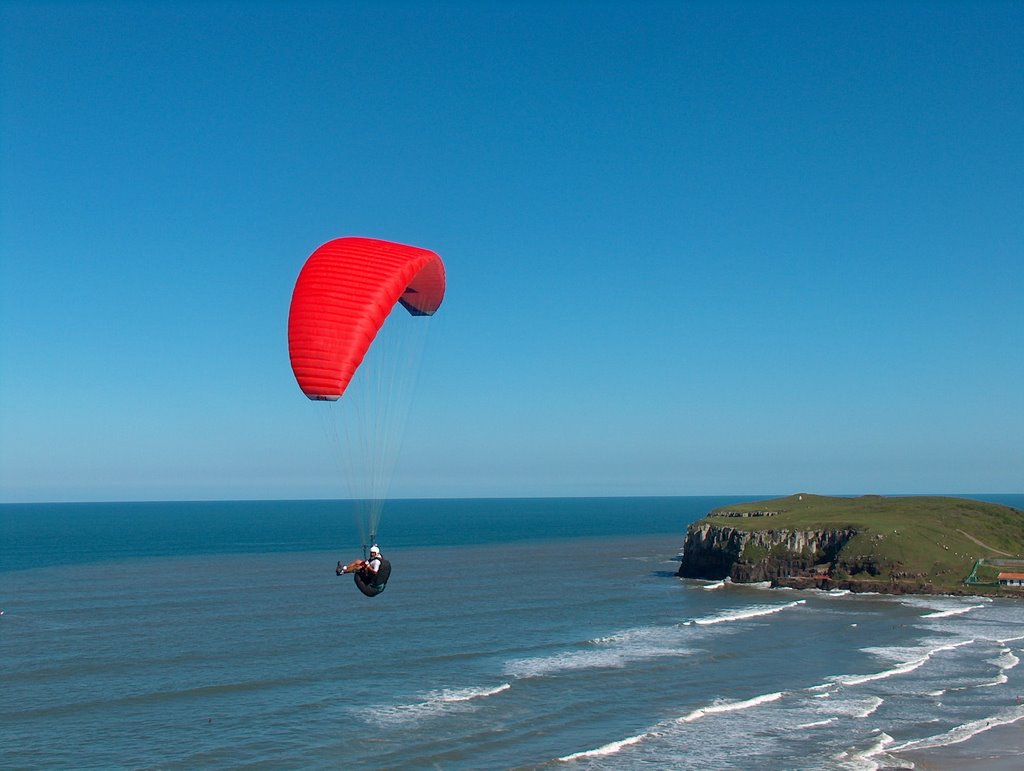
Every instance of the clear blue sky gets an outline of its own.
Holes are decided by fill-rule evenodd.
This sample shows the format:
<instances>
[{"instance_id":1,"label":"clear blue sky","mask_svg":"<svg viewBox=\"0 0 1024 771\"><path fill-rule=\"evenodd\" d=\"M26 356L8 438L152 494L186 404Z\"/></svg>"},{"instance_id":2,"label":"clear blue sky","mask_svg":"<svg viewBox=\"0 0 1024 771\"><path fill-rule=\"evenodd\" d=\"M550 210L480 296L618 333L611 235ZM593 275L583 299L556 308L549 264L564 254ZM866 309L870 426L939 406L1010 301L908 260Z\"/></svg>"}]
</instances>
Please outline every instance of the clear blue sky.
<instances>
[{"instance_id":1,"label":"clear blue sky","mask_svg":"<svg viewBox=\"0 0 1024 771\"><path fill-rule=\"evenodd\" d=\"M294 382L287 356L286 321L293 282L306 256L322 242L345 234L377 237L431 248L447 263L449 295L435 319L393 496L1023 492L1024 484L1024 3L597 3L5 2L0 11L0 501L335 497L343 494L320 424Z\"/></svg>"}]
</instances>

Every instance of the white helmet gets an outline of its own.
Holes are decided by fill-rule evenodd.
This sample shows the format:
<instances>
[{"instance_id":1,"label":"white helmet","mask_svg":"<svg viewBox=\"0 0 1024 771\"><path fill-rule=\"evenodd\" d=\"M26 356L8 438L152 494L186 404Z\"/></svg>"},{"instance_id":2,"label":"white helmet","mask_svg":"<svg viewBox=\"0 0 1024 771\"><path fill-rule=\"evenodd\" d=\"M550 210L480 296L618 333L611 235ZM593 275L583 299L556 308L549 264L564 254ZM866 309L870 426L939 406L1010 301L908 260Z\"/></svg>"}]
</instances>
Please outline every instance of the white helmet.
<instances>
[{"instance_id":1,"label":"white helmet","mask_svg":"<svg viewBox=\"0 0 1024 771\"><path fill-rule=\"evenodd\" d=\"M376 545L372 545L369 551L371 555L375 555L380 553L380 548Z\"/></svg>"}]
</instances>

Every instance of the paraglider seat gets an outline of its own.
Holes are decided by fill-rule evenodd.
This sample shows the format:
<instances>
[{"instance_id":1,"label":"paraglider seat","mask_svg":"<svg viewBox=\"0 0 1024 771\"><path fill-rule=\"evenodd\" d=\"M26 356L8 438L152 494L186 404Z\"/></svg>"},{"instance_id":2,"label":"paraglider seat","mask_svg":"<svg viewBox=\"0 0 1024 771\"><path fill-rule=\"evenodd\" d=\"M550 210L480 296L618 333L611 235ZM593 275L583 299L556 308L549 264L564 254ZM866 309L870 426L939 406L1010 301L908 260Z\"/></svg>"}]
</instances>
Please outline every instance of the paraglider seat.
<instances>
[{"instance_id":1,"label":"paraglider seat","mask_svg":"<svg viewBox=\"0 0 1024 771\"><path fill-rule=\"evenodd\" d=\"M368 579L364 577L364 571L361 570L354 573L354 580L356 585L363 594L369 597L373 597L383 592L389 579L391 572L391 565L388 560L381 558L381 564L376 575Z\"/></svg>"}]
</instances>

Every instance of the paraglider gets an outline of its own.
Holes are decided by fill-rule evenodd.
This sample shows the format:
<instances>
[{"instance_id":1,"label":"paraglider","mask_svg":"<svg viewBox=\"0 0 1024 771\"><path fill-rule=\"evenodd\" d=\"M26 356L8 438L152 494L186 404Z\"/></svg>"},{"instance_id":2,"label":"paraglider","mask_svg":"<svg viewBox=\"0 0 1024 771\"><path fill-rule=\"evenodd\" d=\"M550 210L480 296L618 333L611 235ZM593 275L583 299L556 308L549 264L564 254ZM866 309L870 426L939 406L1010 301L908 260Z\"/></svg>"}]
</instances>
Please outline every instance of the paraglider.
<instances>
[{"instance_id":1,"label":"paraglider","mask_svg":"<svg viewBox=\"0 0 1024 771\"><path fill-rule=\"evenodd\" d=\"M344 566L339 562L336 568L336 574L340 576L347 573L352 573L357 587L365 596L372 597L381 593L385 588L391 572L391 562L384 558L377 545L373 545L369 552L369 559L358 559Z\"/></svg>"},{"instance_id":2,"label":"paraglider","mask_svg":"<svg viewBox=\"0 0 1024 771\"><path fill-rule=\"evenodd\" d=\"M312 253L299 273L292 296L288 324L289 355L294 374L302 392L311 400L327 404L352 402L353 415L345 417L341 429L348 446L343 462L349 465L345 480L364 509L360 520L365 558L336 569L337 576L353 572L358 588L368 596L377 596L386 585L391 569L390 562L382 558L375 541L405 410L411 398L411 380L416 366L407 352L395 354L385 350L381 329L401 326L399 319L389 317L393 310L407 322L431 317L441 305L445 290L445 268L439 256L430 250L375 239L348 237L328 241ZM368 368L363 363L387 355L393 360ZM373 544L368 560L365 548ZM409 313L398 312L398 305ZM420 322L409 327L424 327Z\"/></svg>"}]
</instances>

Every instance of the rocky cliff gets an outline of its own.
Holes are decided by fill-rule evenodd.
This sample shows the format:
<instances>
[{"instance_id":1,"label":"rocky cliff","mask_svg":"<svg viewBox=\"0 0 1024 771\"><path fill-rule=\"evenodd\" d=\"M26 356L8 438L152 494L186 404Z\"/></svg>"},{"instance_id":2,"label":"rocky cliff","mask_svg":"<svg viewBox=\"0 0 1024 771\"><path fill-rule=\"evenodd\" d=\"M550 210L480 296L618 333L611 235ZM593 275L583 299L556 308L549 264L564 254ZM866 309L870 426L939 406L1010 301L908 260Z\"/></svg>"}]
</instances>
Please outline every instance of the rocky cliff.
<instances>
[{"instance_id":1,"label":"rocky cliff","mask_svg":"<svg viewBox=\"0 0 1024 771\"><path fill-rule=\"evenodd\" d=\"M752 582L769 581L777 585L819 585L830 582L841 549L858 532L852 528L809 530L772 529L752 532L702 521L689 526L684 543L678 575L687 578L720 579L728 577L734 582Z\"/></svg>"},{"instance_id":2,"label":"rocky cliff","mask_svg":"<svg viewBox=\"0 0 1024 771\"><path fill-rule=\"evenodd\" d=\"M1011 555L1024 565L1024 512L999 504L968 499L939 496L886 497L880 496L835 497L798 493L787 497L734 504L713 511L687 528L678 576L715 580L727 578L738 583L770 581L775 586L897 593L984 593L990 596L1024 596L1024 590L998 585L995 569L984 581L966 581L979 559Z\"/></svg>"}]
</instances>

